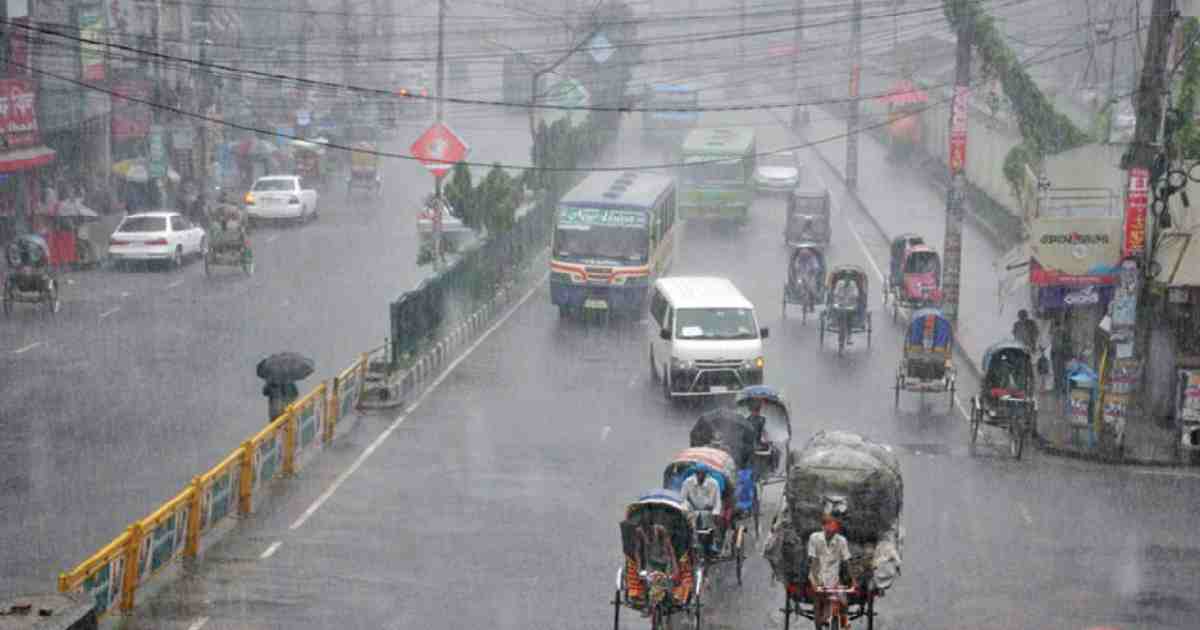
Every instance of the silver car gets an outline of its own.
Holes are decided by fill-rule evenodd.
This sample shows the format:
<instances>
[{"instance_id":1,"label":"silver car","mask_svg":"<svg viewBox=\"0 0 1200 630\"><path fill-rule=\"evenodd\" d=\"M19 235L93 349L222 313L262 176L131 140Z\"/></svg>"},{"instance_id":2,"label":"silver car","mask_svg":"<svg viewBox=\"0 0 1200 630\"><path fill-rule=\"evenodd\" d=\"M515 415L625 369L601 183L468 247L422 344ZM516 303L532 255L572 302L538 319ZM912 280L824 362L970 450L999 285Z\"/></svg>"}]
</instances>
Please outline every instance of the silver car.
<instances>
[{"instance_id":1,"label":"silver car","mask_svg":"<svg viewBox=\"0 0 1200 630\"><path fill-rule=\"evenodd\" d=\"M759 159L754 174L755 187L761 192L776 193L788 193L801 181L801 165L797 155L791 151L782 151L763 156Z\"/></svg>"}]
</instances>

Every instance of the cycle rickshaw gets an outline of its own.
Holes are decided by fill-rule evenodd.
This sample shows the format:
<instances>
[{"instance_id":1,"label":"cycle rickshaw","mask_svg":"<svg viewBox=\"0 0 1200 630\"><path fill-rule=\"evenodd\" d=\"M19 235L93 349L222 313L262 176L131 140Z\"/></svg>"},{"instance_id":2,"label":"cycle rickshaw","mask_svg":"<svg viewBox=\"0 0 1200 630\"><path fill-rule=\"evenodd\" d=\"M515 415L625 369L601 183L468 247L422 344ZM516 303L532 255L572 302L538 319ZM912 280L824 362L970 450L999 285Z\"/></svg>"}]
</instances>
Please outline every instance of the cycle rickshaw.
<instances>
[{"instance_id":1,"label":"cycle rickshaw","mask_svg":"<svg viewBox=\"0 0 1200 630\"><path fill-rule=\"evenodd\" d=\"M614 630L619 630L621 607L629 608L649 617L652 630L660 630L668 626L670 618L678 613L693 617L696 628L700 628L702 617L701 595L704 585L704 566L697 551L696 538L688 510L678 492L667 489L654 489L645 493L627 507L624 520L620 524L624 561L616 576L616 590L612 603L614 607Z\"/></svg>"},{"instance_id":2,"label":"cycle rickshaw","mask_svg":"<svg viewBox=\"0 0 1200 630\"><path fill-rule=\"evenodd\" d=\"M700 469L704 469L708 475L715 479L721 492L721 515L711 520L697 514L696 537L700 560L706 567L734 561L738 584L742 584L742 570L745 557L745 527L741 521L752 517L751 511L739 508L749 507L744 499L739 507L739 474L732 455L723 449L712 447L692 447L679 452L663 471L663 487L678 493L685 481ZM746 470L745 482L750 484L749 492L753 493L753 482Z\"/></svg>"},{"instance_id":3,"label":"cycle rickshaw","mask_svg":"<svg viewBox=\"0 0 1200 630\"><path fill-rule=\"evenodd\" d=\"M6 257L10 271L5 277L1 299L4 315L10 315L15 303L42 304L49 315L55 315L60 310L59 285L55 275L49 265L49 248L46 242L41 236L34 234L26 234L17 237L7 248Z\"/></svg>"},{"instance_id":4,"label":"cycle rickshaw","mask_svg":"<svg viewBox=\"0 0 1200 630\"><path fill-rule=\"evenodd\" d=\"M824 280L825 264L824 255L820 247L813 243L801 243L793 249L789 261L787 282L784 287L782 303L782 317L787 320L788 304L799 305L802 310L802 323L806 323L807 315L816 311L817 304L821 301L824 288Z\"/></svg>"},{"instance_id":5,"label":"cycle rickshaw","mask_svg":"<svg viewBox=\"0 0 1200 630\"><path fill-rule=\"evenodd\" d=\"M981 382L979 394L971 398L970 451L974 455L981 427L987 425L1007 431L1010 439L1010 454L1015 460L1021 457L1026 434L1035 426L1038 409L1033 356L1023 344L1014 340L1006 340L993 345L985 351L981 368L985 375Z\"/></svg>"},{"instance_id":6,"label":"cycle rickshaw","mask_svg":"<svg viewBox=\"0 0 1200 630\"><path fill-rule=\"evenodd\" d=\"M946 393L949 410L953 410L956 379L956 373L952 362L953 340L953 330L949 321L939 309L925 308L913 313L904 342L903 354L898 368L895 385L895 406L899 407L900 391L919 393L923 396L927 393Z\"/></svg>"},{"instance_id":7,"label":"cycle rickshaw","mask_svg":"<svg viewBox=\"0 0 1200 630\"><path fill-rule=\"evenodd\" d=\"M823 349L825 332L837 335L837 349L840 357L853 334L866 333L867 347L870 348L872 328L871 314L867 308L868 280L866 272L863 268L856 265L837 265L830 271L826 289L827 295L825 308L821 310L819 318L819 343L818 350ZM836 295L842 282L853 284L857 289L857 299L852 303L843 301Z\"/></svg>"},{"instance_id":8,"label":"cycle rickshaw","mask_svg":"<svg viewBox=\"0 0 1200 630\"><path fill-rule=\"evenodd\" d=\"M898 270L886 288L884 295L885 303L891 301L893 322L898 321L900 309L915 310L940 303L941 299L941 262L938 253L926 244L910 244L904 251L897 266L893 261L893 268Z\"/></svg>"}]
</instances>

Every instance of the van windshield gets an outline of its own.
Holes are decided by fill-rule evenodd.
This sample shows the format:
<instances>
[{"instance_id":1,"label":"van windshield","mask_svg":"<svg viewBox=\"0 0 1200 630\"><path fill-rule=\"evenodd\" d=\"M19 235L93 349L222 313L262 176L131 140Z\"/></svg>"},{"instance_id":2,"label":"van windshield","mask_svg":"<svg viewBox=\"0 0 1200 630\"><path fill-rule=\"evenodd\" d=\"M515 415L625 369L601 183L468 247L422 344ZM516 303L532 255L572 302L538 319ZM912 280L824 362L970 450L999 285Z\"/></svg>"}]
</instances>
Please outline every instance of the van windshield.
<instances>
[{"instance_id":1,"label":"van windshield","mask_svg":"<svg viewBox=\"0 0 1200 630\"><path fill-rule=\"evenodd\" d=\"M708 339L741 340L758 338L758 333L752 309L734 308L710 308L706 309L677 309L675 320L675 339Z\"/></svg>"}]
</instances>

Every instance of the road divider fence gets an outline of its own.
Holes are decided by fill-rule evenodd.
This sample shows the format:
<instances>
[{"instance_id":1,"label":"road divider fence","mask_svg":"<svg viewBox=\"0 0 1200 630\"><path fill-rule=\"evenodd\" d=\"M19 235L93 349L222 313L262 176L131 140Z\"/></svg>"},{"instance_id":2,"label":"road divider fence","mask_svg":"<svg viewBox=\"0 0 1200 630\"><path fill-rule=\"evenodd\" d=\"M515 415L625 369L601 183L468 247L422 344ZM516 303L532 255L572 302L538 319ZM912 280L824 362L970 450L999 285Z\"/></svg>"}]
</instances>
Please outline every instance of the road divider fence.
<instances>
[{"instance_id":1,"label":"road divider fence","mask_svg":"<svg viewBox=\"0 0 1200 630\"><path fill-rule=\"evenodd\" d=\"M193 479L181 492L143 518L131 523L121 534L79 565L58 575L59 592L84 596L92 601L100 618L116 611L129 613L134 607L138 591L158 582L182 561L198 559L208 545L217 540L235 518L248 518L254 513L256 501L267 495L264 491L271 484L294 473L335 438L338 425L359 407L368 365L368 353L364 353L328 382L322 382L292 404L278 417L231 452L216 465Z\"/></svg>"}]
</instances>

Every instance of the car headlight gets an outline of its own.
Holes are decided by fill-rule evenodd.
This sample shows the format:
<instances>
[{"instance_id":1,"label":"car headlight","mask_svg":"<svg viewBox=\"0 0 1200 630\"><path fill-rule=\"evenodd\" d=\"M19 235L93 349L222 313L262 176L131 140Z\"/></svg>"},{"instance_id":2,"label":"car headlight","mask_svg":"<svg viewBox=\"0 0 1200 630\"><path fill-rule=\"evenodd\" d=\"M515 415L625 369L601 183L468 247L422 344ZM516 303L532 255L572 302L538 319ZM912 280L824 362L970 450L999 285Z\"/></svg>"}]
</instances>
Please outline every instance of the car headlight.
<instances>
[{"instance_id":1,"label":"car headlight","mask_svg":"<svg viewBox=\"0 0 1200 630\"><path fill-rule=\"evenodd\" d=\"M695 366L694 361L690 360L685 360L674 357L672 357L671 362L672 369L677 370L690 370Z\"/></svg>"},{"instance_id":2,"label":"car headlight","mask_svg":"<svg viewBox=\"0 0 1200 630\"><path fill-rule=\"evenodd\" d=\"M743 369L756 369L760 370L764 368L765 364L764 358L760 356L751 360L747 360L743 362Z\"/></svg>"}]
</instances>

